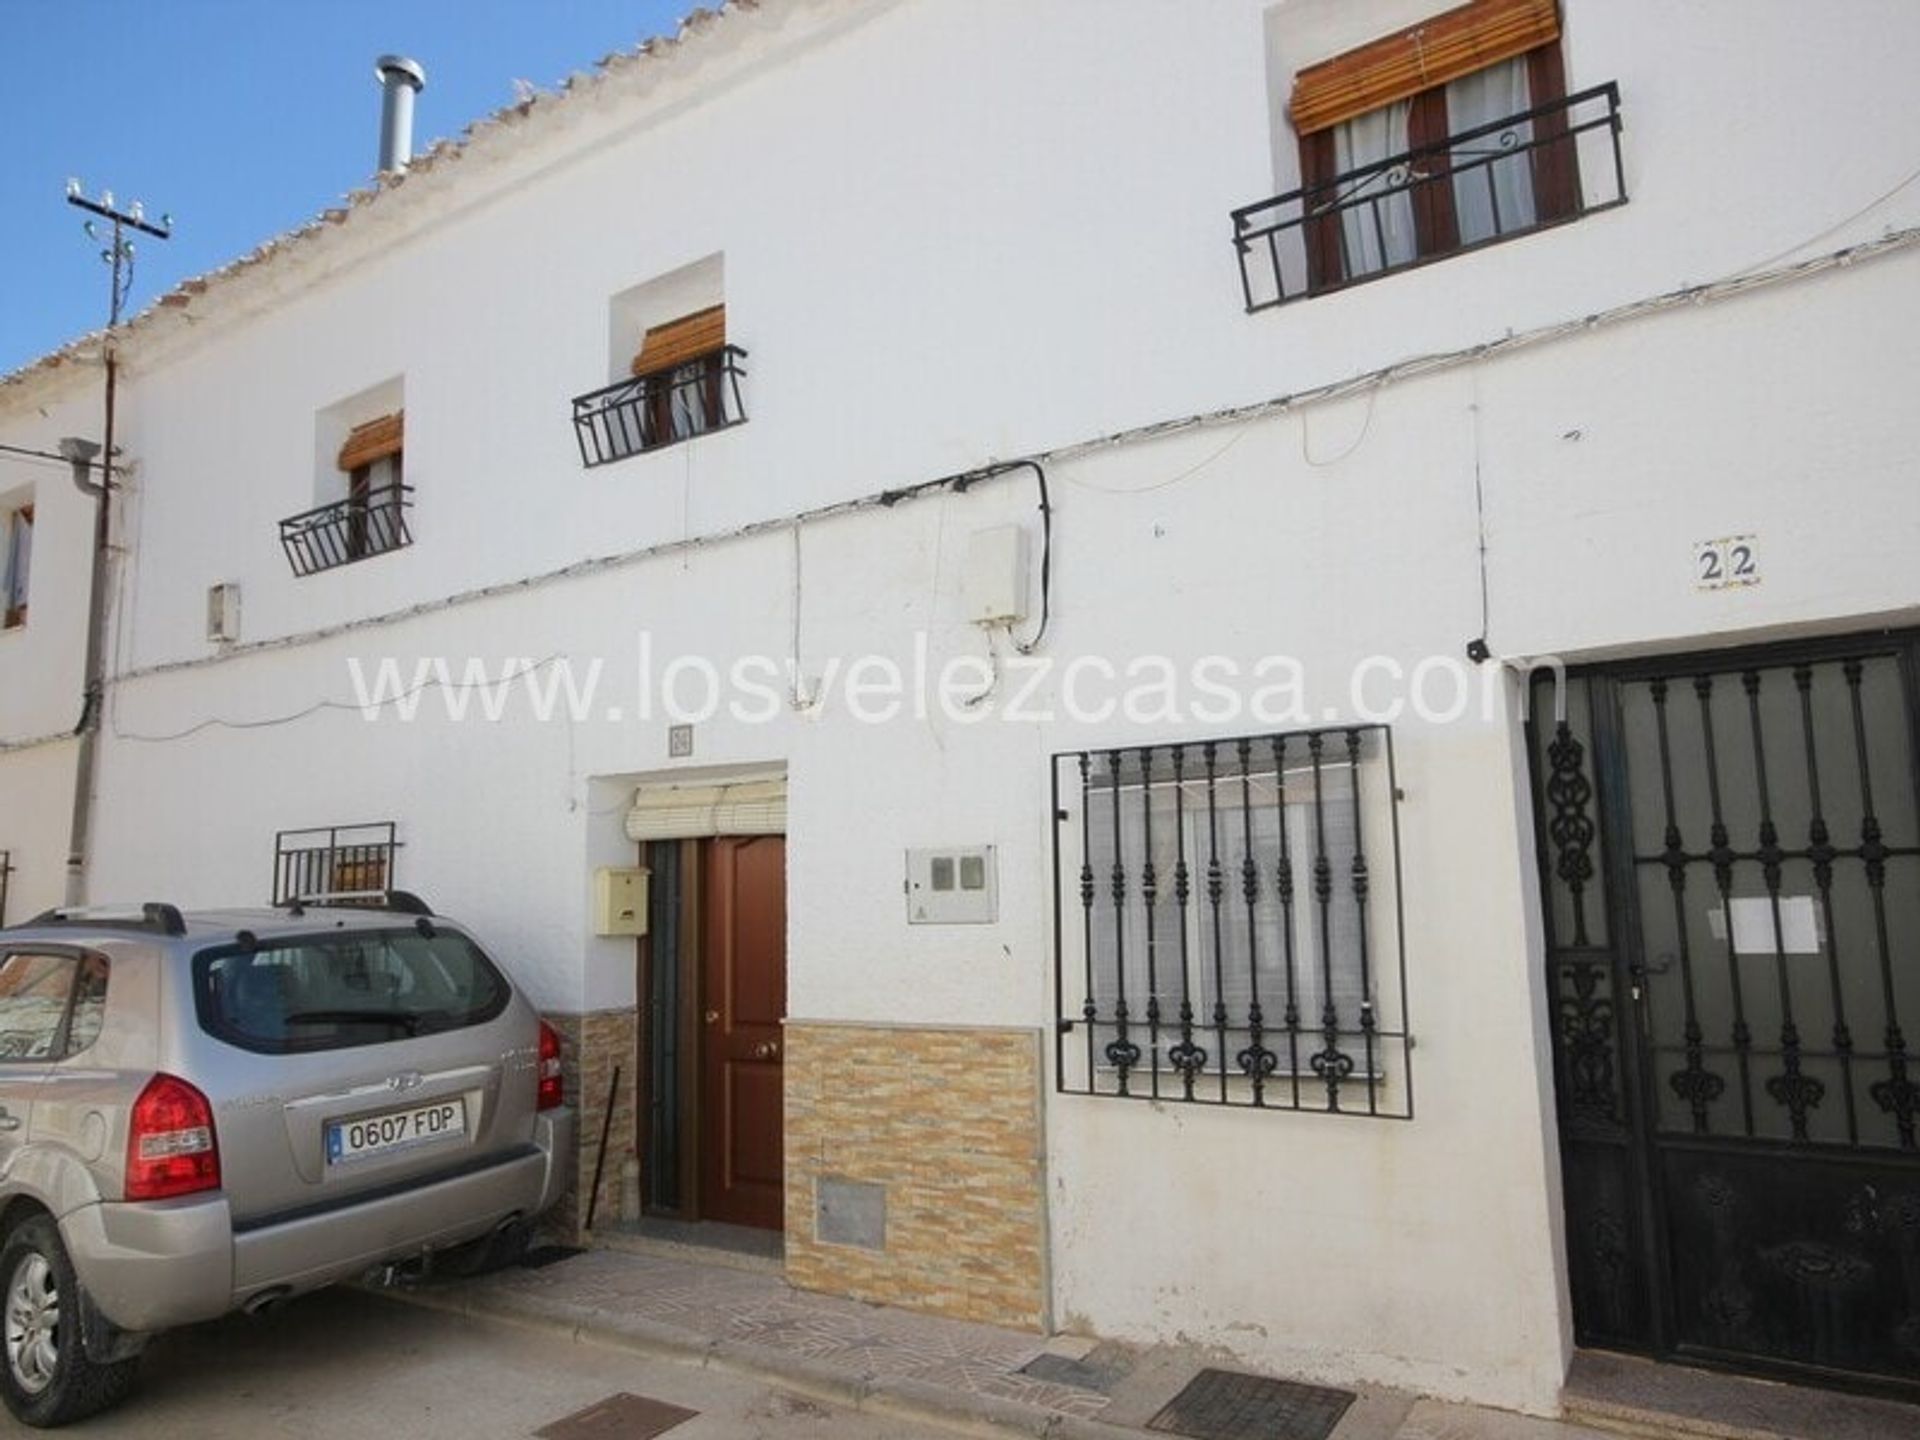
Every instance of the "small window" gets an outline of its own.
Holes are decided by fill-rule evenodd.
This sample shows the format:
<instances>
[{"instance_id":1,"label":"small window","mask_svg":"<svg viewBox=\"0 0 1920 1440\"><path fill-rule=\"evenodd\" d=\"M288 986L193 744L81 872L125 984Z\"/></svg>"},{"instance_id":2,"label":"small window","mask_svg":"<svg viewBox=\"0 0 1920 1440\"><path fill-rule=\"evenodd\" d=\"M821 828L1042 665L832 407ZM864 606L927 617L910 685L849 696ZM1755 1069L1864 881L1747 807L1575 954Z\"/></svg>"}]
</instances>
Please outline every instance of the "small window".
<instances>
[{"instance_id":1,"label":"small window","mask_svg":"<svg viewBox=\"0 0 1920 1440\"><path fill-rule=\"evenodd\" d=\"M405 417L402 382L396 378L320 412L316 422L315 507L281 521L281 542L295 576L307 576L404 548L413 542L410 516L413 492L405 470Z\"/></svg>"},{"instance_id":2,"label":"small window","mask_svg":"<svg viewBox=\"0 0 1920 1440\"><path fill-rule=\"evenodd\" d=\"M24 627L27 621L34 520L34 510L32 504L20 504L9 508L0 508L0 629L10 630Z\"/></svg>"},{"instance_id":3,"label":"small window","mask_svg":"<svg viewBox=\"0 0 1920 1440\"><path fill-rule=\"evenodd\" d=\"M378 822L280 832L276 837L273 904L278 906L297 901L354 904L380 903L395 884L394 873L398 847L396 822Z\"/></svg>"},{"instance_id":4,"label":"small window","mask_svg":"<svg viewBox=\"0 0 1920 1440\"><path fill-rule=\"evenodd\" d=\"M583 465L593 467L676 444L744 422L742 389L747 353L732 341L725 297L724 256L716 253L613 295L608 314L608 385L573 398L572 416Z\"/></svg>"},{"instance_id":5,"label":"small window","mask_svg":"<svg viewBox=\"0 0 1920 1440\"><path fill-rule=\"evenodd\" d=\"M412 930L341 931L244 950L232 946L203 952L194 959L195 1006L204 1031L240 1048L263 1053L333 1050L397 1041L486 1023L504 1012L512 994L506 982L481 950L465 936L443 930L430 935Z\"/></svg>"},{"instance_id":6,"label":"small window","mask_svg":"<svg viewBox=\"0 0 1920 1440\"><path fill-rule=\"evenodd\" d=\"M0 1062L35 1060L49 1061L57 1057L60 1036L66 1017L77 962L73 956L14 952L0 962Z\"/></svg>"}]
</instances>

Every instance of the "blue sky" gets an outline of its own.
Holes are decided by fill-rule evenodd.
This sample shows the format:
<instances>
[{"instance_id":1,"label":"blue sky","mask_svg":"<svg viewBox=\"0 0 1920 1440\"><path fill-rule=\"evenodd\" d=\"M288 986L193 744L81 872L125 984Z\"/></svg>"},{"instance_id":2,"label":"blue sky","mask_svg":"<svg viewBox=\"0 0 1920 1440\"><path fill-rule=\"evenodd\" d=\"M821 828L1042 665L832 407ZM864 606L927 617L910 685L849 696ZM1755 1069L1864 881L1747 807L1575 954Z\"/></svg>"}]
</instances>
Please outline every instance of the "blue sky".
<instances>
[{"instance_id":1,"label":"blue sky","mask_svg":"<svg viewBox=\"0 0 1920 1440\"><path fill-rule=\"evenodd\" d=\"M376 164L379 103L372 63L384 51L407 54L423 63L429 81L416 106L416 144L455 135L470 121L513 100L516 78L548 88L607 53L669 30L697 0L0 0L0 48L7 80L0 88L0 135L7 136L0 184L0 374L105 322L106 270L63 194L67 176L78 176L91 196L109 188L120 203L141 199L149 215L172 212L174 239L140 243L130 311L140 310L182 278L214 268L312 216L369 178Z\"/></svg>"}]
</instances>

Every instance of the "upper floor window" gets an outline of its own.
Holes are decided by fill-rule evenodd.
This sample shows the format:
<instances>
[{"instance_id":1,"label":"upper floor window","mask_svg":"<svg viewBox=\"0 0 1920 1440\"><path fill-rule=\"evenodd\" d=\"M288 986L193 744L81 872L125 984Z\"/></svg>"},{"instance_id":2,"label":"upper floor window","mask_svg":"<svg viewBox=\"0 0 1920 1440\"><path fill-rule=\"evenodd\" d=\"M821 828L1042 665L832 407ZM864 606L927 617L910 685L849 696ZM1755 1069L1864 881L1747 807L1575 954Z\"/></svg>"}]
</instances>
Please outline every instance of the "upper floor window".
<instances>
[{"instance_id":1,"label":"upper floor window","mask_svg":"<svg viewBox=\"0 0 1920 1440\"><path fill-rule=\"evenodd\" d=\"M411 493L404 477L404 411L394 411L354 425L343 440L333 466L340 478L329 485L339 498L281 522L282 543L296 575L307 575L404 547L412 542L407 516Z\"/></svg>"},{"instance_id":2,"label":"upper floor window","mask_svg":"<svg viewBox=\"0 0 1920 1440\"><path fill-rule=\"evenodd\" d=\"M1301 188L1234 213L1249 310L1342 286L1561 222L1625 199L1618 145L1618 97L1611 84L1567 94L1555 0L1477 0L1298 71L1288 109L1300 156Z\"/></svg>"},{"instance_id":3,"label":"upper floor window","mask_svg":"<svg viewBox=\"0 0 1920 1440\"><path fill-rule=\"evenodd\" d=\"M0 629L10 630L24 626L27 620L34 517L34 508L29 502L10 507L0 506Z\"/></svg>"},{"instance_id":4,"label":"upper floor window","mask_svg":"<svg viewBox=\"0 0 1920 1440\"><path fill-rule=\"evenodd\" d=\"M715 253L611 296L608 319L608 385L574 398L571 413L583 464L592 467L671 445L745 421L741 390L746 352L730 342L725 294L724 255Z\"/></svg>"},{"instance_id":5,"label":"upper floor window","mask_svg":"<svg viewBox=\"0 0 1920 1440\"><path fill-rule=\"evenodd\" d=\"M584 462L592 466L665 446L740 422L745 418L739 388L745 352L727 343L725 304L713 306L649 328L631 363L632 378L576 399L574 419Z\"/></svg>"}]
</instances>

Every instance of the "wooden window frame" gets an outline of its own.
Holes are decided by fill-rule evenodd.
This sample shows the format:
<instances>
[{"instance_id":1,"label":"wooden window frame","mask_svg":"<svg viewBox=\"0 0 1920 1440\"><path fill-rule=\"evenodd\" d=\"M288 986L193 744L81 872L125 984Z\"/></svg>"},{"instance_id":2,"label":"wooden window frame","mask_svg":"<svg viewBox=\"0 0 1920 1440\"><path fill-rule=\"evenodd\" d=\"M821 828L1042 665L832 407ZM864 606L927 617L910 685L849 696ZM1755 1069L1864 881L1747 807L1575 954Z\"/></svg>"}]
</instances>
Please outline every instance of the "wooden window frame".
<instances>
[{"instance_id":1,"label":"wooden window frame","mask_svg":"<svg viewBox=\"0 0 1920 1440\"><path fill-rule=\"evenodd\" d=\"M1437 260L1471 247L1461 245L1451 177L1446 82L1418 92L1409 98L1408 151L1425 164L1431 177L1410 191L1416 238L1416 259L1387 273ZM1578 214L1577 157L1565 139L1569 130L1567 114L1562 110L1534 118L1534 147L1530 152L1536 222L1524 234ZM1323 293L1376 277L1377 271L1350 277L1341 248L1341 214L1335 211L1308 220L1305 237L1310 293ZM1328 126L1299 136L1304 211L1311 216L1316 207L1336 201L1335 126ZM1522 53L1528 76L1529 110L1566 99L1565 65L1558 40Z\"/></svg>"}]
</instances>

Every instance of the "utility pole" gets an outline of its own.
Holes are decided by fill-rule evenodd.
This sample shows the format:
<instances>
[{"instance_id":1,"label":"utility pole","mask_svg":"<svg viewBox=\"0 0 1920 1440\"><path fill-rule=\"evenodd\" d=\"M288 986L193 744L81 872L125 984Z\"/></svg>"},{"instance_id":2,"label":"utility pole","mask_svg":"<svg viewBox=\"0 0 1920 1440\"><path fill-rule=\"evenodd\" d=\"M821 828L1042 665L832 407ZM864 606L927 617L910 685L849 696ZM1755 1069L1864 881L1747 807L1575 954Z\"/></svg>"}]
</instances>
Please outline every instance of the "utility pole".
<instances>
[{"instance_id":1,"label":"utility pole","mask_svg":"<svg viewBox=\"0 0 1920 1440\"><path fill-rule=\"evenodd\" d=\"M131 288L136 251L129 231L164 240L171 237L171 217L163 214L156 223L148 221L141 203L135 200L124 210L117 207L111 191L103 191L98 199L87 198L78 180L68 180L66 201L93 216L82 227L90 239L106 241L100 257L111 269L109 318L102 340L105 381L103 440L99 446L80 438L61 441L61 453L72 464L75 486L95 500L95 518L84 687L80 717L74 732L79 739L65 893L69 907L85 903L98 733L104 708L105 678L106 573L111 559L112 498L116 468L115 427L117 375L116 335ZM100 480L91 481L89 473L95 455L99 456ZM111 226L110 236L103 236L101 222Z\"/></svg>"}]
</instances>

